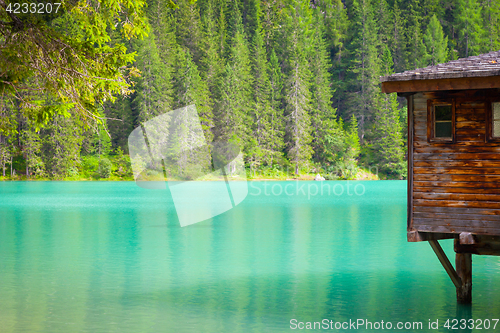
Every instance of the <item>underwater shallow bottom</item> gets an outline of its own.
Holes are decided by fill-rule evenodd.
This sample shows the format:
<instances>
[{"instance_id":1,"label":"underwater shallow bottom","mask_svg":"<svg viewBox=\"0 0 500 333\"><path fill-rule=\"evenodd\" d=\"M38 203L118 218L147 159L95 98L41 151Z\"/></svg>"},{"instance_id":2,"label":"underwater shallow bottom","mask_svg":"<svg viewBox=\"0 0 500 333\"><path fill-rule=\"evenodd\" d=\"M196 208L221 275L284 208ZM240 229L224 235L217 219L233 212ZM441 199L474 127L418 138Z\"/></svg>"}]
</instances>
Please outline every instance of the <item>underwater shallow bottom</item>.
<instances>
[{"instance_id":1,"label":"underwater shallow bottom","mask_svg":"<svg viewBox=\"0 0 500 333\"><path fill-rule=\"evenodd\" d=\"M401 331L450 331L442 326L447 319L492 319L500 317L500 261L498 257L473 256L473 305L457 306L454 286L427 243L407 243L406 238L406 181L324 182L262 182L249 182L248 197L236 207L211 219L181 229L170 190L145 190L131 182L0 182L0 332L277 332L300 331L298 323L330 321L342 323L360 319L374 323L422 322L422 329L405 329ZM453 242L440 241L450 259L454 263ZM428 329L429 321L440 323L437 330ZM460 330L459 324L454 331L487 331L467 329ZM359 326L357 331L367 331L367 326Z\"/></svg>"}]
</instances>

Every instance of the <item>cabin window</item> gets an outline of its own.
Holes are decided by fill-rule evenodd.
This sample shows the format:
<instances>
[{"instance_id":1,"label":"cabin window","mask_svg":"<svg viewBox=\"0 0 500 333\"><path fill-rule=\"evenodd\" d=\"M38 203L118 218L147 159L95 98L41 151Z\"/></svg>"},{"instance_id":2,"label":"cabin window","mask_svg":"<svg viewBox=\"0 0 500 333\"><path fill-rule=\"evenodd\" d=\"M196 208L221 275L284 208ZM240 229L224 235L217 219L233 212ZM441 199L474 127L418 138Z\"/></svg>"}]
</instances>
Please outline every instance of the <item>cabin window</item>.
<instances>
[{"instance_id":1,"label":"cabin window","mask_svg":"<svg viewBox=\"0 0 500 333\"><path fill-rule=\"evenodd\" d=\"M500 138L500 102L496 102L492 103L492 137L495 138Z\"/></svg>"},{"instance_id":2,"label":"cabin window","mask_svg":"<svg viewBox=\"0 0 500 333\"><path fill-rule=\"evenodd\" d=\"M453 101L429 100L428 107L428 133L429 141L446 142L452 142L454 139L454 105Z\"/></svg>"}]
</instances>

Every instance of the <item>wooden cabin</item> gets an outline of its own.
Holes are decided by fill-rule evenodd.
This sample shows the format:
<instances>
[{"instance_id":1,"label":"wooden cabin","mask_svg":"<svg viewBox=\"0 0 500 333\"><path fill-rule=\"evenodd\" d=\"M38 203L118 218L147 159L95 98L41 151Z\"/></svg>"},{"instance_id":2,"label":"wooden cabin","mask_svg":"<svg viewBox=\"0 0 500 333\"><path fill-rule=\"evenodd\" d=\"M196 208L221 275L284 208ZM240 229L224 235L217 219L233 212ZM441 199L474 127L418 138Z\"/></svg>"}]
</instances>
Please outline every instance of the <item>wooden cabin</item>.
<instances>
[{"instance_id":1,"label":"wooden cabin","mask_svg":"<svg viewBox=\"0 0 500 333\"><path fill-rule=\"evenodd\" d=\"M500 255L500 51L451 61L443 64L381 77L383 93L394 93L406 97L408 108L408 213L407 227L408 242L428 241L446 270L457 289L457 300L462 303L470 303L472 286L472 255ZM443 251L438 240L453 238L456 255L454 268Z\"/></svg>"}]
</instances>

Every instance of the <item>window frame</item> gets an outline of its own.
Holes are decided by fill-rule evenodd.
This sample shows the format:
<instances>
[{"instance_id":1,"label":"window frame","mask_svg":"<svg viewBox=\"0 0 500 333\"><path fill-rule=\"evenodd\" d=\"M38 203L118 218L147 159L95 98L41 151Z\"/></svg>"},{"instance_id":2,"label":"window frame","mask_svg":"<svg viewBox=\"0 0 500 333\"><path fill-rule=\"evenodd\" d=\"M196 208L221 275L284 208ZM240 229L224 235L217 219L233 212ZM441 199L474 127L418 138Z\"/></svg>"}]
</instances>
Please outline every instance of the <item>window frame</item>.
<instances>
[{"instance_id":1,"label":"window frame","mask_svg":"<svg viewBox=\"0 0 500 333\"><path fill-rule=\"evenodd\" d=\"M493 136L493 121L494 123L493 114L493 103L500 103L500 99L491 99L486 102L486 134L487 132L486 138L487 142L500 142L500 136L496 137Z\"/></svg>"},{"instance_id":2,"label":"window frame","mask_svg":"<svg viewBox=\"0 0 500 333\"><path fill-rule=\"evenodd\" d=\"M454 98L450 99L427 99L427 132L428 142L445 143L455 143L456 117L456 103ZM440 105L451 105L452 111L452 117L451 121L452 127L452 134L451 138L445 138L435 137L434 128L435 130L435 107Z\"/></svg>"}]
</instances>

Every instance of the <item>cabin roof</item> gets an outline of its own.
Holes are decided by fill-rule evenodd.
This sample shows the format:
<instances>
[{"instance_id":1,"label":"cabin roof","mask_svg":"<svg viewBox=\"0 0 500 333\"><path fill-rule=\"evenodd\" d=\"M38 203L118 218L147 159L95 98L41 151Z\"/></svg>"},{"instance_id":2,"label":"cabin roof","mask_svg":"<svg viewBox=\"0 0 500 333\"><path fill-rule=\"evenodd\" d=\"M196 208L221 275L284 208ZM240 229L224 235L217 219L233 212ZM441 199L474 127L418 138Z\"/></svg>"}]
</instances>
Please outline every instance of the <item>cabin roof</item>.
<instances>
[{"instance_id":1,"label":"cabin roof","mask_svg":"<svg viewBox=\"0 0 500 333\"><path fill-rule=\"evenodd\" d=\"M500 76L500 50L480 55L463 58L436 65L403 72L381 77L380 82L393 81L424 80L429 79L461 78L474 77Z\"/></svg>"},{"instance_id":2,"label":"cabin roof","mask_svg":"<svg viewBox=\"0 0 500 333\"><path fill-rule=\"evenodd\" d=\"M429 91L483 89L500 88L500 51L495 51L489 53L460 59L437 65L403 72L381 77L382 87L382 91L386 93L411 93Z\"/></svg>"}]
</instances>

